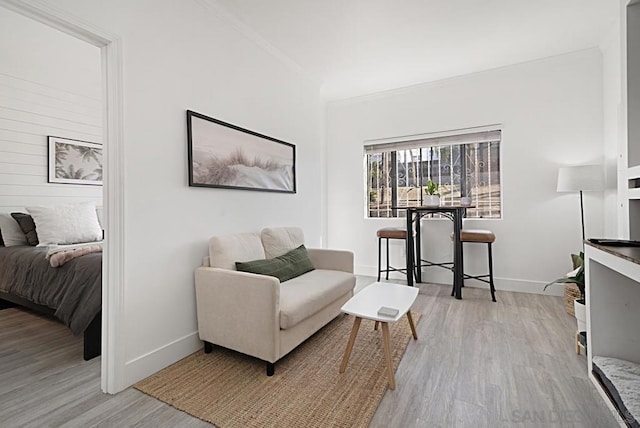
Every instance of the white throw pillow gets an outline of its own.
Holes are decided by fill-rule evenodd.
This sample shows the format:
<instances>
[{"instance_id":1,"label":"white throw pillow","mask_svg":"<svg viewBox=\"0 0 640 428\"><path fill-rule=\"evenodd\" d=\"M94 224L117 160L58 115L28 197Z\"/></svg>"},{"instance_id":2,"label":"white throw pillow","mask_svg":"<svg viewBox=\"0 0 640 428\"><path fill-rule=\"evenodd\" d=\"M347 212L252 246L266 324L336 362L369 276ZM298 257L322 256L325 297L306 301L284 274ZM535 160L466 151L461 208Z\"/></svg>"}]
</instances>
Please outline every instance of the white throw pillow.
<instances>
[{"instance_id":1,"label":"white throw pillow","mask_svg":"<svg viewBox=\"0 0 640 428\"><path fill-rule=\"evenodd\" d=\"M20 228L17 222L8 214L0 214L0 232L2 236L5 246L28 245L25 235Z\"/></svg>"},{"instance_id":2,"label":"white throw pillow","mask_svg":"<svg viewBox=\"0 0 640 428\"><path fill-rule=\"evenodd\" d=\"M102 239L102 230L98 221L95 204L93 203L81 203L77 204L68 204L52 206L46 206L26 207L27 210L34 220L39 241L38 246L45 246L55 244L67 244L98 241Z\"/></svg>"},{"instance_id":3,"label":"white throw pillow","mask_svg":"<svg viewBox=\"0 0 640 428\"><path fill-rule=\"evenodd\" d=\"M260 236L256 233L244 233L233 235L212 237L209 242L210 266L212 267L232 270L236 270L235 262L246 262L265 258L264 250L261 243Z\"/></svg>"},{"instance_id":4,"label":"white throw pillow","mask_svg":"<svg viewBox=\"0 0 640 428\"><path fill-rule=\"evenodd\" d=\"M304 244L304 235L302 229L297 227L280 227L278 228L264 228L261 232L261 239L266 258L274 258L284 254L291 250L296 248Z\"/></svg>"}]
</instances>

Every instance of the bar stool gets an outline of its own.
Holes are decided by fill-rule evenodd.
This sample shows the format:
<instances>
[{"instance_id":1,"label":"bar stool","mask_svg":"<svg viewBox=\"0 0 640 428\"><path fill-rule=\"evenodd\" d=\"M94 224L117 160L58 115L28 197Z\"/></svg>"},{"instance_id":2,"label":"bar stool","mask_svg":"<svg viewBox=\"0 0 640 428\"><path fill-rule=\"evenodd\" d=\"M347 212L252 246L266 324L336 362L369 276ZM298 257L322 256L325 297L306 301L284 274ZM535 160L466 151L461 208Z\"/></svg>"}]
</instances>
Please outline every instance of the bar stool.
<instances>
[{"instance_id":1,"label":"bar stool","mask_svg":"<svg viewBox=\"0 0 640 428\"><path fill-rule=\"evenodd\" d=\"M378 244L378 272L377 281L380 281L381 273L386 272L385 280L389 280L389 272L400 272L406 275L406 268L396 268L389 265L389 239L400 239L406 241L407 237L406 229L402 228L389 227L387 228L382 228L377 230ZM381 254L382 240L386 239L386 269L382 269L381 264Z\"/></svg>"},{"instance_id":2,"label":"bar stool","mask_svg":"<svg viewBox=\"0 0 640 428\"><path fill-rule=\"evenodd\" d=\"M496 302L493 276L492 253L492 245L495 241L495 236L490 230L464 229L461 231L460 238L462 243L484 243L488 245L488 260L489 274L474 276L463 273L463 279L475 279L489 284L493 303ZM462 259L461 261L464 273L464 264ZM453 233L451 237L452 241L454 238ZM452 289L452 297L454 293Z\"/></svg>"}]
</instances>

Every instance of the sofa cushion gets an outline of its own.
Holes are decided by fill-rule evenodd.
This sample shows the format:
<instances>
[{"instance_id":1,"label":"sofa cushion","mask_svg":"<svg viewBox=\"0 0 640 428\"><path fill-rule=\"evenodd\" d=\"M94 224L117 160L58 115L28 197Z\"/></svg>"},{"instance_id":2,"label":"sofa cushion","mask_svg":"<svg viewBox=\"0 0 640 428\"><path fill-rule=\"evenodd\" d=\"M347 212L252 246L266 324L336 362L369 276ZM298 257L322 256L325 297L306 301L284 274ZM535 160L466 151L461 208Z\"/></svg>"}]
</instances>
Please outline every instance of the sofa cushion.
<instances>
[{"instance_id":1,"label":"sofa cushion","mask_svg":"<svg viewBox=\"0 0 640 428\"><path fill-rule=\"evenodd\" d=\"M314 267L303 244L298 247L278 257L267 259L263 259L246 262L236 262L236 270L277 277L281 283L301 275L314 269Z\"/></svg>"},{"instance_id":2,"label":"sofa cushion","mask_svg":"<svg viewBox=\"0 0 640 428\"><path fill-rule=\"evenodd\" d=\"M291 328L319 311L342 296L354 289L355 285L355 278L354 274L338 271L316 269L280 285L280 329L286 329Z\"/></svg>"},{"instance_id":3,"label":"sofa cushion","mask_svg":"<svg viewBox=\"0 0 640 428\"><path fill-rule=\"evenodd\" d=\"M225 236L212 237L209 242L210 267L236 270L235 262L239 261L242 262L265 258L265 255L259 234L255 233L245 233Z\"/></svg>"},{"instance_id":4,"label":"sofa cushion","mask_svg":"<svg viewBox=\"0 0 640 428\"><path fill-rule=\"evenodd\" d=\"M261 238L266 258L274 258L284 254L293 249L297 248L304 243L304 235L302 229L295 227L281 227L279 228L266 228L261 231Z\"/></svg>"}]
</instances>

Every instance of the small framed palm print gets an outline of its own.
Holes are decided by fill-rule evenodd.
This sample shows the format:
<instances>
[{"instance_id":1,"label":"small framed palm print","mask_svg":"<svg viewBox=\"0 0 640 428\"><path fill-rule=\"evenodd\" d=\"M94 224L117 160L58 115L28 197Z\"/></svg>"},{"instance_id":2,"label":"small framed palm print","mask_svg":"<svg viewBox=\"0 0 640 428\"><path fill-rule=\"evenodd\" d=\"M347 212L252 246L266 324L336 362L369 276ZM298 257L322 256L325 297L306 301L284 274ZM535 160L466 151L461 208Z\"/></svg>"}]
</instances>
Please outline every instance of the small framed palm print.
<instances>
[{"instance_id":1,"label":"small framed palm print","mask_svg":"<svg viewBox=\"0 0 640 428\"><path fill-rule=\"evenodd\" d=\"M52 136L48 136L48 182L53 183L92 185L102 185L103 175L103 148L101 144Z\"/></svg>"}]
</instances>

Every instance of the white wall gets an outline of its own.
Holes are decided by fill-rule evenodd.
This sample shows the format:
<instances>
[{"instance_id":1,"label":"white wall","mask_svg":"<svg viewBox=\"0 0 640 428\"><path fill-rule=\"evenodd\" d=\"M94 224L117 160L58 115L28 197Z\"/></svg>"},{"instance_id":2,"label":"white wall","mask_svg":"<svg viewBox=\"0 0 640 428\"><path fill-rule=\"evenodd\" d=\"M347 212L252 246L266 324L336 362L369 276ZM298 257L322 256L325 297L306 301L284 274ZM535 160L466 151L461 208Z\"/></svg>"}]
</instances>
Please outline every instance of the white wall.
<instances>
[{"instance_id":1,"label":"white wall","mask_svg":"<svg viewBox=\"0 0 640 428\"><path fill-rule=\"evenodd\" d=\"M102 143L100 53L99 49L60 32L4 9L0 8L0 27L2 31L0 44L0 212L12 212L31 205L46 205L65 202L93 201L102 205L102 188L98 186L89 186L47 183L47 135Z\"/></svg>"},{"instance_id":2,"label":"white wall","mask_svg":"<svg viewBox=\"0 0 640 428\"><path fill-rule=\"evenodd\" d=\"M464 227L492 229L497 237L494 252L496 288L542 293L543 284L571 270L569 254L581 251L579 200L577 194L556 193L557 169L562 165L602 162L603 113L602 106L602 58L598 48L502 68L458 78L332 103L328 107L328 246L355 250L357 272L374 275L377 261L375 230L384 226L403 226L403 219L365 219L364 212L363 140L426 133L500 123L503 131L501 162L503 186L503 220L467 220ZM423 221L427 259L452 260L449 236L452 226L448 220ZM585 193L585 220L587 236L600 236L603 232L603 193ZM485 247L465 246L465 269L472 272L486 272ZM451 273L432 268L425 271L427 281L451 283ZM396 264L402 264L405 250L399 242L393 248Z\"/></svg>"},{"instance_id":3,"label":"white wall","mask_svg":"<svg viewBox=\"0 0 640 428\"><path fill-rule=\"evenodd\" d=\"M621 44L621 32L620 23L618 20L601 44L603 55L603 141L606 187L604 194L604 236L623 238L626 228L623 224L627 221L622 214L627 204L624 198L625 192L618 192L618 185L623 189L626 184L626 153L623 159L618 155L626 151L626 146L623 146L623 138L621 126L623 110L622 101Z\"/></svg>"},{"instance_id":4,"label":"white wall","mask_svg":"<svg viewBox=\"0 0 640 428\"><path fill-rule=\"evenodd\" d=\"M51 0L50 4L63 8L83 20L121 37L123 48L125 171L125 253L124 352L126 362L124 384L130 384L198 349L193 273L207 251L207 238L217 235L260 230L264 226L297 225L304 229L308 246L321 245L321 178L320 105L318 86L262 48L259 40L252 40L227 21L205 7L205 2L160 0L117 1ZM298 194L286 194L188 187L187 172L186 114L187 108L296 145Z\"/></svg>"}]
</instances>

